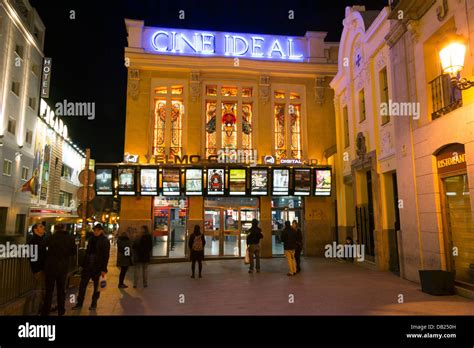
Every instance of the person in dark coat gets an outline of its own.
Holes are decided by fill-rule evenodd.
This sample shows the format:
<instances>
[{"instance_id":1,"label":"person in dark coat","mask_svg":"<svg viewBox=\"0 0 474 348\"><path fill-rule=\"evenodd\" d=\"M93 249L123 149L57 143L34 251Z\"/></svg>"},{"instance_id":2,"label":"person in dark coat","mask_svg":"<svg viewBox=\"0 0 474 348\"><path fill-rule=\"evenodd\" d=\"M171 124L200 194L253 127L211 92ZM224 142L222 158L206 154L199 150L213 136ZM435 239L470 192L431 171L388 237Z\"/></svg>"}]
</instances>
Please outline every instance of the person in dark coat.
<instances>
[{"instance_id":1,"label":"person in dark coat","mask_svg":"<svg viewBox=\"0 0 474 348\"><path fill-rule=\"evenodd\" d=\"M204 235L200 230L200 226L195 224L194 230L189 239L188 244L190 252L190 258L192 262L192 273L191 278L195 278L195 265L198 261L199 274L199 278L202 278L202 261L204 258L204 248L206 243Z\"/></svg>"},{"instance_id":2,"label":"person in dark coat","mask_svg":"<svg viewBox=\"0 0 474 348\"><path fill-rule=\"evenodd\" d=\"M249 250L250 261L248 273L253 273L254 265L254 259L256 259L256 270L258 274L260 271L260 258L259 245L260 241L263 237L261 230L258 226L258 222L256 219L252 219L252 227L248 231L249 233L246 240L247 246Z\"/></svg>"},{"instance_id":3,"label":"person in dark coat","mask_svg":"<svg viewBox=\"0 0 474 348\"><path fill-rule=\"evenodd\" d=\"M295 220L293 220L292 225L293 230L296 234L297 239L296 244L295 255L296 269L296 273L300 273L301 272L301 268L300 264L301 260L301 254L303 246L303 239L302 232L298 225L298 222Z\"/></svg>"},{"instance_id":4,"label":"person in dark coat","mask_svg":"<svg viewBox=\"0 0 474 348\"><path fill-rule=\"evenodd\" d=\"M128 286L124 284L124 280L129 267L132 265L132 244L129 237L125 231L120 234L117 240L117 266L121 268L118 287L121 288L128 288Z\"/></svg>"},{"instance_id":5,"label":"person in dark coat","mask_svg":"<svg viewBox=\"0 0 474 348\"><path fill-rule=\"evenodd\" d=\"M75 242L73 237L69 235L63 224L59 224L55 226L55 232L52 236L47 238L44 243L46 251L44 266L46 289L43 307L41 314L45 316L49 315L51 308L54 287L56 284L58 316L61 316L65 314L65 287L68 270L71 258L75 256L76 250Z\"/></svg>"},{"instance_id":6,"label":"person in dark coat","mask_svg":"<svg viewBox=\"0 0 474 348\"><path fill-rule=\"evenodd\" d=\"M282 232L281 238L284 245L284 252L288 262L289 270L288 276L292 276L296 275L296 271L295 252L297 245L297 235L293 230L289 221L286 221L284 230Z\"/></svg>"},{"instance_id":7,"label":"person in dark coat","mask_svg":"<svg viewBox=\"0 0 474 348\"><path fill-rule=\"evenodd\" d=\"M35 293L35 297L39 299L39 311L41 314L42 307L44 302L45 288L45 281L44 266L45 256L46 250L44 244L45 228L44 224L36 223L32 226L33 235L28 239L27 244L35 246L37 255L36 260L30 259L30 264L31 270L34 276L35 281L34 285Z\"/></svg>"},{"instance_id":8,"label":"person in dark coat","mask_svg":"<svg viewBox=\"0 0 474 348\"><path fill-rule=\"evenodd\" d=\"M134 240L133 244L134 266L134 283L133 287L136 288L138 284L139 271L142 270L143 286L148 287L147 276L148 265L151 259L153 247L153 242L152 237L147 226L145 225L141 227L140 236Z\"/></svg>"},{"instance_id":9,"label":"person in dark coat","mask_svg":"<svg viewBox=\"0 0 474 348\"><path fill-rule=\"evenodd\" d=\"M79 288L77 303L72 309L82 309L83 304L88 283L92 279L94 286L91 305L89 309L94 311L97 307L97 302L100 296L99 287L99 281L101 276L104 277L108 271L107 267L110 254L110 242L104 234L103 228L101 224L96 224L93 228L93 236L88 241L86 252L82 266L81 280Z\"/></svg>"}]
</instances>

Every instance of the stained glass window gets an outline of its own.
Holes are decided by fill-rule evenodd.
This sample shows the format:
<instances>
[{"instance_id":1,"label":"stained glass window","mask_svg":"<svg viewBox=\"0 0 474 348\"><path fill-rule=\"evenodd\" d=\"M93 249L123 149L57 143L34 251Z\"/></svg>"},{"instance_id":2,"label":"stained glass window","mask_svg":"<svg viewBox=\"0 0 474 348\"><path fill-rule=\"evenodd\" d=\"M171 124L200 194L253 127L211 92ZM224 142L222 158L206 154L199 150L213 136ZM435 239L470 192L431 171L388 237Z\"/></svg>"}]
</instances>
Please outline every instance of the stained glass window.
<instances>
[{"instance_id":1,"label":"stained glass window","mask_svg":"<svg viewBox=\"0 0 474 348\"><path fill-rule=\"evenodd\" d=\"M237 149L237 102L223 102L222 105L222 147L226 148Z\"/></svg>"},{"instance_id":2,"label":"stained glass window","mask_svg":"<svg viewBox=\"0 0 474 348\"><path fill-rule=\"evenodd\" d=\"M286 135L285 128L285 104L275 104L274 109L274 114L275 136L275 155L277 159L286 158L286 148L285 133Z\"/></svg>"},{"instance_id":3,"label":"stained glass window","mask_svg":"<svg viewBox=\"0 0 474 348\"><path fill-rule=\"evenodd\" d=\"M250 87L243 87L242 90L242 97L252 97L252 88Z\"/></svg>"},{"instance_id":4,"label":"stained glass window","mask_svg":"<svg viewBox=\"0 0 474 348\"><path fill-rule=\"evenodd\" d=\"M171 119L171 138L170 157L174 157L176 155L181 157L182 147L182 120L184 112L184 106L181 100L172 100Z\"/></svg>"},{"instance_id":5,"label":"stained glass window","mask_svg":"<svg viewBox=\"0 0 474 348\"><path fill-rule=\"evenodd\" d=\"M227 87L223 86L222 88L221 86L221 95L224 96L237 96L237 87Z\"/></svg>"},{"instance_id":6,"label":"stained glass window","mask_svg":"<svg viewBox=\"0 0 474 348\"><path fill-rule=\"evenodd\" d=\"M284 92L276 91L274 93L274 97L277 99L283 99L285 98L285 94Z\"/></svg>"},{"instance_id":7,"label":"stained glass window","mask_svg":"<svg viewBox=\"0 0 474 348\"><path fill-rule=\"evenodd\" d=\"M210 85L206 86L206 95L211 96L216 96L217 94L217 86L215 85Z\"/></svg>"},{"instance_id":8,"label":"stained glass window","mask_svg":"<svg viewBox=\"0 0 474 348\"><path fill-rule=\"evenodd\" d=\"M290 93L290 99L300 99L300 95L297 93L294 92Z\"/></svg>"},{"instance_id":9,"label":"stained glass window","mask_svg":"<svg viewBox=\"0 0 474 348\"><path fill-rule=\"evenodd\" d=\"M290 104L289 107L290 126L291 142L291 158L296 158L301 159L301 106L297 104Z\"/></svg>"},{"instance_id":10,"label":"stained glass window","mask_svg":"<svg viewBox=\"0 0 474 348\"><path fill-rule=\"evenodd\" d=\"M247 150L252 150L252 135L253 127L252 123L253 113L253 105L250 103L246 103L242 105L242 149Z\"/></svg>"},{"instance_id":11,"label":"stained glass window","mask_svg":"<svg viewBox=\"0 0 474 348\"><path fill-rule=\"evenodd\" d=\"M161 156L167 154L172 158L177 155L182 156L182 138L184 115L185 111L183 101L180 96L183 95L183 85L179 86L162 86L155 88L155 93L156 97L155 102L153 133L153 156ZM167 153L167 147L169 150Z\"/></svg>"},{"instance_id":12,"label":"stained glass window","mask_svg":"<svg viewBox=\"0 0 474 348\"><path fill-rule=\"evenodd\" d=\"M155 101L154 133L153 150L153 156L160 155L165 155L165 135L166 113L166 107L167 103L166 100L160 99Z\"/></svg>"},{"instance_id":13,"label":"stained glass window","mask_svg":"<svg viewBox=\"0 0 474 348\"><path fill-rule=\"evenodd\" d=\"M216 101L206 101L206 156L213 155L217 155L216 123L217 125L216 114Z\"/></svg>"}]
</instances>

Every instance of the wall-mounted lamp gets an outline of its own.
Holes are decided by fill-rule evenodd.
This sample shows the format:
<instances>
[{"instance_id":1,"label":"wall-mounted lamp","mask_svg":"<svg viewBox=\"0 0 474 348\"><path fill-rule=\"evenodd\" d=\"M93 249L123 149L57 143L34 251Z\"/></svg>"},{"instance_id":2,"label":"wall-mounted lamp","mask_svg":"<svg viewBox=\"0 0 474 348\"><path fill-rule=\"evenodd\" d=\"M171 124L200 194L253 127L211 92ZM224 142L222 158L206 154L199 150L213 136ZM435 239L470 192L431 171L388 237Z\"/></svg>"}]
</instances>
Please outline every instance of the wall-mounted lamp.
<instances>
[{"instance_id":1,"label":"wall-mounted lamp","mask_svg":"<svg viewBox=\"0 0 474 348\"><path fill-rule=\"evenodd\" d=\"M18 160L22 157L22 153L20 152L16 152L15 155L15 159Z\"/></svg>"},{"instance_id":2,"label":"wall-mounted lamp","mask_svg":"<svg viewBox=\"0 0 474 348\"><path fill-rule=\"evenodd\" d=\"M466 48L465 44L461 42L457 41L449 44L442 49L439 53L440 58L443 72L450 75L452 85L460 90L464 90L468 89L474 85L474 81L470 81L465 78L460 78L458 81L457 77L460 72L464 66L464 60Z\"/></svg>"}]
</instances>

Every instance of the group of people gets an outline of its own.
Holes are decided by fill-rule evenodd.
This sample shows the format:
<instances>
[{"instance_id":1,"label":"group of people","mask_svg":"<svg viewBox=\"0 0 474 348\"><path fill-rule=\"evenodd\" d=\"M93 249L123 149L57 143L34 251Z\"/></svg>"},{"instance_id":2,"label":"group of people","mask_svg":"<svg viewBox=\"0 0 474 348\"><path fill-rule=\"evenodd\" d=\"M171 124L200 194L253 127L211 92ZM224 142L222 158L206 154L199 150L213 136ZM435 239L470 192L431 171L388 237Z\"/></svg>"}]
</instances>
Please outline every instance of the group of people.
<instances>
[{"instance_id":1,"label":"group of people","mask_svg":"<svg viewBox=\"0 0 474 348\"><path fill-rule=\"evenodd\" d=\"M287 259L289 269L288 276L293 276L301 272L301 254L303 246L303 241L302 232L295 219L291 225L289 221L285 221L285 227L281 234L281 240L284 245L284 252ZM252 227L248 230L247 243L249 258L249 273L253 273L254 268L254 260L256 264L255 263L257 273L260 273L260 241L263 237L261 230L258 226L258 221L255 219L252 220Z\"/></svg>"},{"instance_id":2,"label":"group of people","mask_svg":"<svg viewBox=\"0 0 474 348\"><path fill-rule=\"evenodd\" d=\"M72 258L76 256L76 244L74 239L63 224L54 225L54 232L51 236L45 237L45 225L37 223L32 228L33 234L27 243L36 247L38 251L38 258L30 260L31 269L34 275L36 291L40 293L41 302L39 314L46 317L53 311L57 309L59 317L65 314L65 290L68 273L70 269ZM94 285L93 299L90 309L95 309L99 296L98 285L100 276L106 276L109 256L110 244L104 233L102 225L98 224L93 227L93 234L88 240L88 245L84 256L80 264L82 268L80 288L76 308L81 307L89 280L93 279ZM57 307L51 309L53 294L56 287Z\"/></svg>"}]
</instances>

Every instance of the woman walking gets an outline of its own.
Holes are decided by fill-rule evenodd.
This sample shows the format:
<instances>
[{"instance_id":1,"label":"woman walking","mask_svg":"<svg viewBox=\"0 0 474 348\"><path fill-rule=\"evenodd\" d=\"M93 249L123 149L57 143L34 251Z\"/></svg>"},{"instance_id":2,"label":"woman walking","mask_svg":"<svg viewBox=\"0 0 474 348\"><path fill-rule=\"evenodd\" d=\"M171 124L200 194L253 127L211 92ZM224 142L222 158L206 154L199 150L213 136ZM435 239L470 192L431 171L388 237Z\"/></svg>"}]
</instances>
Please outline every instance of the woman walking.
<instances>
[{"instance_id":1,"label":"woman walking","mask_svg":"<svg viewBox=\"0 0 474 348\"><path fill-rule=\"evenodd\" d=\"M191 235L189 239L188 244L190 251L190 256L192 263L192 274L191 278L195 278L195 267L196 261L198 262L199 272L199 278L202 278L202 261L204 258L204 247L206 243L204 236L205 235L201 233L199 224L194 226L194 231Z\"/></svg>"},{"instance_id":2,"label":"woman walking","mask_svg":"<svg viewBox=\"0 0 474 348\"><path fill-rule=\"evenodd\" d=\"M118 288L128 288L128 286L124 284L124 280L129 267L132 265L132 244L129 237L125 231L120 233L120 234L117 240L117 266L121 269L119 277L119 281Z\"/></svg>"}]
</instances>

